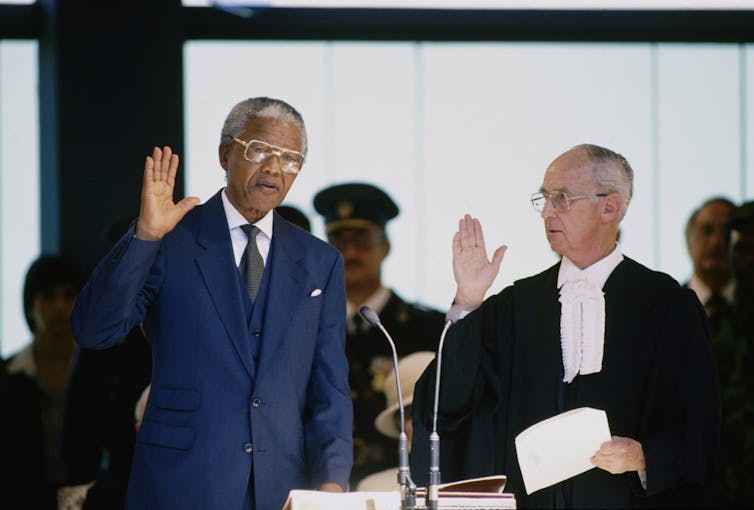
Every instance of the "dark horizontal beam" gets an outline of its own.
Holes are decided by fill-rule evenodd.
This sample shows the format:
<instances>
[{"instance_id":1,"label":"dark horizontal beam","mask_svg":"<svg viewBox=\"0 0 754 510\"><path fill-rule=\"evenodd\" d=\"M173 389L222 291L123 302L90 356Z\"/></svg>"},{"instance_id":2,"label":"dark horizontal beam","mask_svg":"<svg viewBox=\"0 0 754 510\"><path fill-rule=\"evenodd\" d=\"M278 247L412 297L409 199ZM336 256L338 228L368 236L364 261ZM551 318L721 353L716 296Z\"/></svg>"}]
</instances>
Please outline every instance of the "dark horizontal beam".
<instances>
[{"instance_id":1,"label":"dark horizontal beam","mask_svg":"<svg viewBox=\"0 0 754 510\"><path fill-rule=\"evenodd\" d=\"M0 39L31 39L38 38L41 32L42 20L42 10L38 4L24 5L20 5L0 4Z\"/></svg>"},{"instance_id":2,"label":"dark horizontal beam","mask_svg":"<svg viewBox=\"0 0 754 510\"><path fill-rule=\"evenodd\" d=\"M625 10L464 10L392 9L242 8L229 9L205 8L185 8L188 39L357 40L418 41L558 41L611 42L754 42L754 10L739 11Z\"/></svg>"},{"instance_id":3,"label":"dark horizontal beam","mask_svg":"<svg viewBox=\"0 0 754 510\"><path fill-rule=\"evenodd\" d=\"M231 39L318 40L458 41L689 42L754 42L754 10L648 10L644 11L632 10L471 10L284 8L241 8L222 10L215 8L186 7L181 9L186 25L186 37L190 39ZM30 5L0 5L0 38L37 38L42 30L42 9L38 3Z\"/></svg>"}]
</instances>

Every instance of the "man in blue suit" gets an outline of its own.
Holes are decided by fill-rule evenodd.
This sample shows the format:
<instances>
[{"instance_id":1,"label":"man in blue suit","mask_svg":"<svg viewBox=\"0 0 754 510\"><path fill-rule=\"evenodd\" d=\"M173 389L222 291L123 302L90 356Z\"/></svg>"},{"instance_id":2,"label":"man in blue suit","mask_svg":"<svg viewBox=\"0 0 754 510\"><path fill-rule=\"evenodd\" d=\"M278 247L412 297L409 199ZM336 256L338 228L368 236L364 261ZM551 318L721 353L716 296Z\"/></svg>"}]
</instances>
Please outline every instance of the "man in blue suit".
<instances>
[{"instance_id":1,"label":"man in blue suit","mask_svg":"<svg viewBox=\"0 0 754 510\"><path fill-rule=\"evenodd\" d=\"M128 509L237 509L280 510L290 489L312 488L337 492L346 488L352 461L352 413L345 348L345 301L343 261L335 248L285 221L272 210L283 201L303 163L307 149L306 130L299 112L283 101L261 97L242 101L231 110L222 128L219 157L228 185L201 206L196 196L173 202L173 187L179 159L168 147L156 148L146 160L139 218L97 267L77 300L72 320L75 336L84 348L108 348L141 321L152 348L153 372L150 397L138 434L127 498ZM246 271L248 260L259 260L255 270L252 263ZM243 279L246 272L261 277Z\"/></svg>"}]
</instances>

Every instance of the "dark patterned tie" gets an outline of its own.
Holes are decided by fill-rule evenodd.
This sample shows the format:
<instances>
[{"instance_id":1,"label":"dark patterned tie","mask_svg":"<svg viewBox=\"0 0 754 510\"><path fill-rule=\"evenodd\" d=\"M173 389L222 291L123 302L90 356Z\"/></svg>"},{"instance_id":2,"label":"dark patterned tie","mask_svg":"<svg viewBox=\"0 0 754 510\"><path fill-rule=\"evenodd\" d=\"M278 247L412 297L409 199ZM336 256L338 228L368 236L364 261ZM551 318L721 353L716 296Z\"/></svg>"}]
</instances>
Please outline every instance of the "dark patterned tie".
<instances>
[{"instance_id":1,"label":"dark patterned tie","mask_svg":"<svg viewBox=\"0 0 754 510\"><path fill-rule=\"evenodd\" d=\"M248 290L253 305L258 293L264 270L264 262L257 246L256 239L259 229L253 225L247 224L240 227L246 233L248 240L246 249L241 261L240 269Z\"/></svg>"},{"instance_id":2,"label":"dark patterned tie","mask_svg":"<svg viewBox=\"0 0 754 510\"><path fill-rule=\"evenodd\" d=\"M708 315L708 321L711 335L715 336L719 330L729 309L729 305L726 299L719 293L715 293L708 299L704 305Z\"/></svg>"},{"instance_id":3,"label":"dark patterned tie","mask_svg":"<svg viewBox=\"0 0 754 510\"><path fill-rule=\"evenodd\" d=\"M726 308L727 302L723 296L718 293L713 293L704 305L710 317L718 315L722 311Z\"/></svg>"}]
</instances>

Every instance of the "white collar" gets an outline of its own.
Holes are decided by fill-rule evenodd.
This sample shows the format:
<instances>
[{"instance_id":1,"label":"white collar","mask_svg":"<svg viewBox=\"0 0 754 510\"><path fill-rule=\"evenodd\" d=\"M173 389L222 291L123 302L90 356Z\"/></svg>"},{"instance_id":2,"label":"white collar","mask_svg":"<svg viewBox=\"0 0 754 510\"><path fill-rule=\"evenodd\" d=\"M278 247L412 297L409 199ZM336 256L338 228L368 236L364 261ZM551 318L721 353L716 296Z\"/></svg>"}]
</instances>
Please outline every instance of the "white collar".
<instances>
[{"instance_id":1,"label":"white collar","mask_svg":"<svg viewBox=\"0 0 754 510\"><path fill-rule=\"evenodd\" d=\"M557 287L561 288L566 281L574 281L582 279L586 279L601 289L614 269L620 264L624 258L618 244L616 244L614 250L608 255L584 269L580 269L569 259L565 255L562 259L559 271Z\"/></svg>"},{"instance_id":2,"label":"white collar","mask_svg":"<svg viewBox=\"0 0 754 510\"><path fill-rule=\"evenodd\" d=\"M378 315L381 313L391 295L391 291L382 286L380 286L375 292L366 299L364 303L360 304L353 303L349 299L347 302L347 317L351 317L359 312L360 308L365 305L371 308Z\"/></svg>"},{"instance_id":3,"label":"white collar","mask_svg":"<svg viewBox=\"0 0 754 510\"><path fill-rule=\"evenodd\" d=\"M560 326L562 355L564 371L563 381L569 383L579 374L586 375L601 372L604 351L605 303L602 288L612 272L624 258L617 244L615 249L607 256L583 270L579 269L567 257L563 257L558 274L558 286L560 290L561 316Z\"/></svg>"},{"instance_id":4,"label":"white collar","mask_svg":"<svg viewBox=\"0 0 754 510\"><path fill-rule=\"evenodd\" d=\"M700 302L704 304L710 299L712 292L710 289L696 274L693 273L686 286L695 292ZM723 288L720 294L728 303L732 303L735 291L735 284L732 278Z\"/></svg>"},{"instance_id":5,"label":"white collar","mask_svg":"<svg viewBox=\"0 0 754 510\"><path fill-rule=\"evenodd\" d=\"M31 378L35 378L37 373L37 369L33 354L32 341L27 346L11 358L7 366L8 373L23 373Z\"/></svg>"},{"instance_id":6,"label":"white collar","mask_svg":"<svg viewBox=\"0 0 754 510\"><path fill-rule=\"evenodd\" d=\"M221 193L222 201L229 230L233 230L249 223L246 219L233 205L229 200L227 196L226 189L224 188ZM273 231L273 217L272 210L270 210L259 220L253 224L259 228L262 233L270 239L272 239Z\"/></svg>"}]
</instances>

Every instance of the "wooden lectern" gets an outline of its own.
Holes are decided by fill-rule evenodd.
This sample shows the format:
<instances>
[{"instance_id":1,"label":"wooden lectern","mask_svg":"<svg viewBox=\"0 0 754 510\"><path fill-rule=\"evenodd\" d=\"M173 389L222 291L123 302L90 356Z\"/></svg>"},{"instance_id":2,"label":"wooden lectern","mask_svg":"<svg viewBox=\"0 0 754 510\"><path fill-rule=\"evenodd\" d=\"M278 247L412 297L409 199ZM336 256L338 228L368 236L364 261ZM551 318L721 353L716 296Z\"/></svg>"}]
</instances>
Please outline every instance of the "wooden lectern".
<instances>
[{"instance_id":1,"label":"wooden lectern","mask_svg":"<svg viewBox=\"0 0 754 510\"><path fill-rule=\"evenodd\" d=\"M438 510L483 510L516 509L515 494L503 492L506 480L504 475L491 476L441 484L439 488ZM283 510L401 510L400 493L396 481L396 490L385 492L365 492L331 493L307 490L291 490ZM416 489L416 504L413 510L427 510L426 501L426 488L422 487Z\"/></svg>"}]
</instances>

